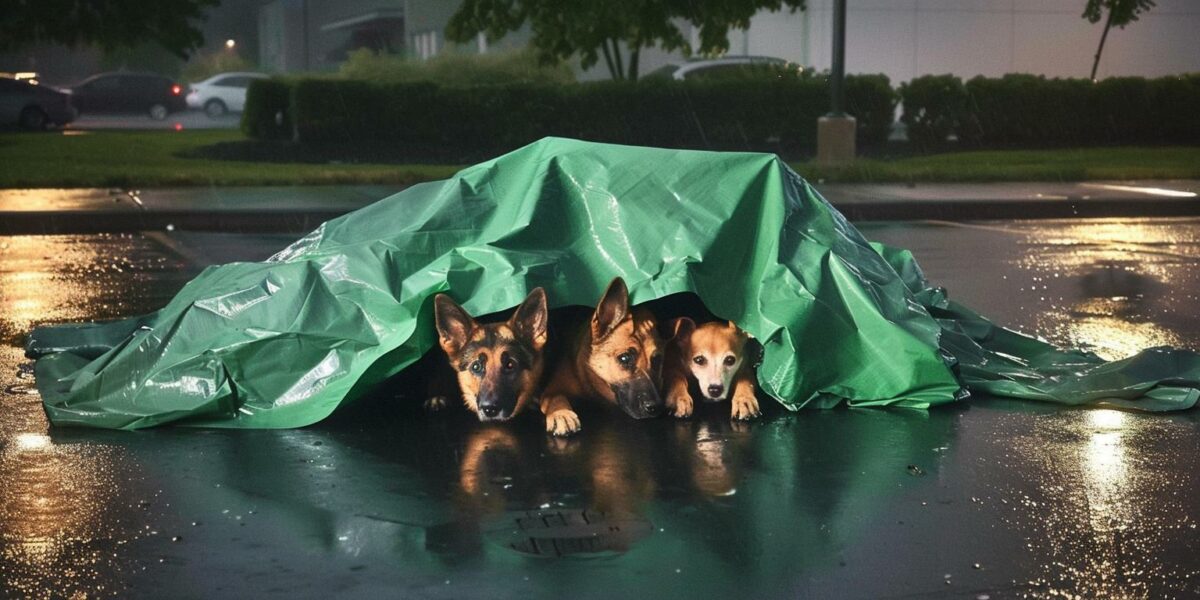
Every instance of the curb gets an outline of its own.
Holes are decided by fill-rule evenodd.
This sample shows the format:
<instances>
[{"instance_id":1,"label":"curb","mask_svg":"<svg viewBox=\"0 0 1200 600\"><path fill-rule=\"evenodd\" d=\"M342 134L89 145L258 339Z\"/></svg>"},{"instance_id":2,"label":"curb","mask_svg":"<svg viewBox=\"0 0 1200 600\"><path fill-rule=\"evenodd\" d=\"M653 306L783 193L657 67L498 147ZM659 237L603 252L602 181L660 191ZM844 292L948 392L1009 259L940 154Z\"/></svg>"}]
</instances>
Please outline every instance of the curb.
<instances>
[{"instance_id":1,"label":"curb","mask_svg":"<svg viewBox=\"0 0 1200 600\"><path fill-rule=\"evenodd\" d=\"M0 235L40 235L118 233L163 230L213 231L233 233L305 233L315 229L320 223L346 214L344 210L300 211L278 210L169 210L165 211L0 211ZM1083 201L1000 200L856 202L834 203L835 207L851 222L933 220L999 220L1120 218L1200 216L1200 199L1183 199L1108 198Z\"/></svg>"},{"instance_id":2,"label":"curb","mask_svg":"<svg viewBox=\"0 0 1200 600\"><path fill-rule=\"evenodd\" d=\"M1142 198L1106 198L1080 201L1031 200L1027 199L982 201L976 200L903 201L872 203L833 203L849 221L947 220L952 221L989 220L1083 219L1200 216L1200 200L1193 198L1168 198L1149 200Z\"/></svg>"},{"instance_id":3,"label":"curb","mask_svg":"<svg viewBox=\"0 0 1200 600\"><path fill-rule=\"evenodd\" d=\"M270 211L175 211L118 213L114 212L14 211L0 214L0 235L44 235L121 233L168 230L211 231L233 233L308 233L324 222L341 216L348 211L295 212L274 210Z\"/></svg>"}]
</instances>

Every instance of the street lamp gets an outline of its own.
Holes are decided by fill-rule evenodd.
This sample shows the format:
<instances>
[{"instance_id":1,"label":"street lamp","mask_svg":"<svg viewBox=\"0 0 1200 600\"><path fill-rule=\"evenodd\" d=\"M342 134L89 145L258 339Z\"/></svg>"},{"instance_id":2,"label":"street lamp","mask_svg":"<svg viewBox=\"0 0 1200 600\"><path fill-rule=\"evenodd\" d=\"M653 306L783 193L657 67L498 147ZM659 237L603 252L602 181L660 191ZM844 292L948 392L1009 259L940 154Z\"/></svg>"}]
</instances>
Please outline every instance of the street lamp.
<instances>
[{"instance_id":1,"label":"street lamp","mask_svg":"<svg viewBox=\"0 0 1200 600\"><path fill-rule=\"evenodd\" d=\"M855 142L856 130L856 119L845 113L844 98L846 0L834 0L832 36L833 43L830 81L831 99L831 111L818 119L817 160L819 164L830 165L845 164L853 161L856 154Z\"/></svg>"},{"instance_id":2,"label":"street lamp","mask_svg":"<svg viewBox=\"0 0 1200 600\"><path fill-rule=\"evenodd\" d=\"M234 49L236 45L236 41L233 39L227 39L225 42L225 46L227 50L232 50Z\"/></svg>"}]
</instances>

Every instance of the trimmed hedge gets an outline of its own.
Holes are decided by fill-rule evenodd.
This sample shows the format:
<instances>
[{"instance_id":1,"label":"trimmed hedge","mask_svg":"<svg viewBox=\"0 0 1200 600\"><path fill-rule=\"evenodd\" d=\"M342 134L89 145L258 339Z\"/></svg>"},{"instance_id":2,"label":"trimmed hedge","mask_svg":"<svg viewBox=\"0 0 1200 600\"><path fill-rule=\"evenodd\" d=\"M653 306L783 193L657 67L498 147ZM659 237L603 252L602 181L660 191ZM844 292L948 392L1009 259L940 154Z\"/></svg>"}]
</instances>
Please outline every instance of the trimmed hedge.
<instances>
[{"instance_id":1,"label":"trimmed hedge","mask_svg":"<svg viewBox=\"0 0 1200 600\"><path fill-rule=\"evenodd\" d=\"M1108 144L1200 143L1200 74L1149 79L1134 77L1109 78L1094 83L1086 79L1054 79L1024 74L1012 74L997 78L975 77L965 83L951 75L919 77L900 87L904 110L902 120L907 126L910 140L925 149L942 145L951 134L968 145L1029 147Z\"/></svg>"},{"instance_id":2,"label":"trimmed hedge","mask_svg":"<svg viewBox=\"0 0 1200 600\"><path fill-rule=\"evenodd\" d=\"M271 79L251 83L241 127L248 136L259 139L401 145L407 153L435 160L468 160L498 154L550 135L626 144L705 149L769 151L791 156L814 152L817 118L829 110L828 87L822 78L798 77L693 81L653 80L556 85L528 83L470 87L447 87L429 82L383 83L338 79ZM952 75L922 76L900 86L898 95L884 75L846 76L847 110L858 118L859 145L867 147L887 141L897 98L901 98L909 139L922 150L943 147L951 136L967 147L1034 147L1105 144L1200 144L1200 73L1161 78L1053 79L1023 73L994 78L976 77L966 82Z\"/></svg>"},{"instance_id":3,"label":"trimmed hedge","mask_svg":"<svg viewBox=\"0 0 1200 600\"><path fill-rule=\"evenodd\" d=\"M845 79L847 111L856 118L858 123L858 143L868 145L884 143L890 136L899 94L891 87L890 80L885 74L875 75L849 75Z\"/></svg>"},{"instance_id":4,"label":"trimmed hedge","mask_svg":"<svg viewBox=\"0 0 1200 600\"><path fill-rule=\"evenodd\" d=\"M958 135L969 128L964 126L969 119L970 100L962 80L952 75L931 75L916 78L900 86L899 93L902 100L903 110L901 121L906 125L908 139L920 147L929 147L945 141L952 134Z\"/></svg>"},{"instance_id":5,"label":"trimmed hedge","mask_svg":"<svg viewBox=\"0 0 1200 600\"><path fill-rule=\"evenodd\" d=\"M249 137L265 140L289 140L293 138L291 99L292 86L291 82L278 78L252 80L247 90L244 110L241 121L241 129Z\"/></svg>"},{"instance_id":6,"label":"trimmed hedge","mask_svg":"<svg viewBox=\"0 0 1200 600\"><path fill-rule=\"evenodd\" d=\"M625 144L708 149L769 151L792 155L814 151L817 117L829 111L828 84L822 79L807 77L746 80L686 82L647 80L635 82L610 81L561 86L525 83L461 88L443 87L429 82L389 83L326 79L305 79L293 82L284 121L293 116L297 140L316 143L396 143L433 158L478 157L504 152L549 135ZM847 107L858 117L860 145L884 143L890 130L897 97L885 75L847 76ZM273 79L270 89L248 94L242 129L250 136L261 139L287 138L274 121L283 95Z\"/></svg>"}]
</instances>

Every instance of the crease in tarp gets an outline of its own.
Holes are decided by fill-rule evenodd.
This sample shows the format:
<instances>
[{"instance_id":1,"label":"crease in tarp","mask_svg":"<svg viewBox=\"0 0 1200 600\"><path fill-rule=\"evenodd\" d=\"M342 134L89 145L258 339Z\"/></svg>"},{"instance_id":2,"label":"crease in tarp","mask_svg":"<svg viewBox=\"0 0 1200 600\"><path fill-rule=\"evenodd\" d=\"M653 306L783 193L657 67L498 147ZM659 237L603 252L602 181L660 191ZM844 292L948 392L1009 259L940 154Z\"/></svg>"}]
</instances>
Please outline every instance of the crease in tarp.
<instances>
[{"instance_id":1,"label":"crease in tarp","mask_svg":"<svg viewBox=\"0 0 1200 600\"><path fill-rule=\"evenodd\" d=\"M313 424L409 366L435 345L430 299L447 292L476 316L511 309L534 287L545 287L551 307L593 304L612 277L625 278L635 304L691 291L717 316L735 321L763 343L765 352L758 376L763 391L791 409L889 406L927 408L960 400L971 392L1073 405L1086 404L1155 411L1191 408L1200 396L1200 355L1159 347L1113 363L995 326L928 283L910 252L870 243L805 181L774 155L653 149L549 138L464 170L445 181L420 184L326 223L261 263L235 263L207 268L156 313L122 322L50 326L33 330L27 344L47 414L54 424L133 429L171 423L218 427L273 428Z\"/></svg>"}]
</instances>

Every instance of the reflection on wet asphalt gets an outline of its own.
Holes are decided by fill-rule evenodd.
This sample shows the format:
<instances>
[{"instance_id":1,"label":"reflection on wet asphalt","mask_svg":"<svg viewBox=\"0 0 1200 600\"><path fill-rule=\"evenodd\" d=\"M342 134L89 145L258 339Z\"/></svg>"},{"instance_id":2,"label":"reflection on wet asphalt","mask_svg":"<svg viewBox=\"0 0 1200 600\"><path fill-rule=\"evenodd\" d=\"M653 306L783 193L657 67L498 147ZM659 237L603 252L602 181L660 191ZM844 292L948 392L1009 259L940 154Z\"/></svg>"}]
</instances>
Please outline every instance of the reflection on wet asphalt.
<instances>
[{"instance_id":1,"label":"reflection on wet asphalt","mask_svg":"<svg viewBox=\"0 0 1200 600\"><path fill-rule=\"evenodd\" d=\"M1186 597L1200 595L1200 473L1192 466L1200 438L1196 414L1146 415L992 400L936 411L842 410L788 414L772 409L762 422L736 426L714 413L686 421L632 421L605 413L585 414L585 430L576 440L547 439L531 414L505 427L480 426L460 411L424 417L413 400L383 392L326 423L302 430L260 431L164 429L132 433L48 428L19 345L35 323L128 316L154 310L206 263L268 256L282 245L278 237L178 233L167 236L0 237L0 596L33 597L538 597L547 595L581 597ZM862 228L870 238L912 248L931 279L996 321L1115 357L1161 342L1197 348L1200 221L1196 220L879 225Z\"/></svg>"},{"instance_id":2,"label":"reflection on wet asphalt","mask_svg":"<svg viewBox=\"0 0 1200 600\"><path fill-rule=\"evenodd\" d=\"M1042 221L977 223L869 224L859 227L870 239L911 249L932 281L947 288L951 295L1001 324L1034 333L1059 344L1087 348L1108 359L1122 358L1145 348L1162 345L1200 349L1200 319L1194 318L1200 299L1200 221L1192 218L1172 219L1114 219L1079 221Z\"/></svg>"}]
</instances>

